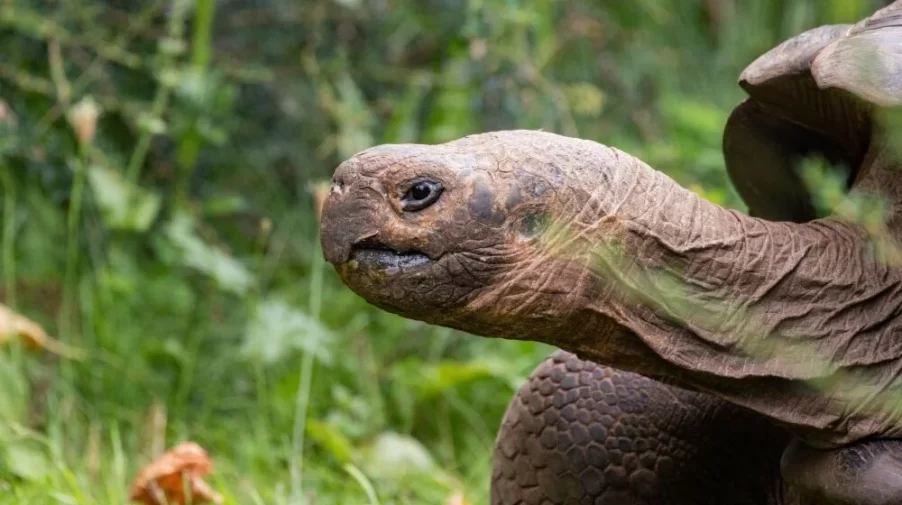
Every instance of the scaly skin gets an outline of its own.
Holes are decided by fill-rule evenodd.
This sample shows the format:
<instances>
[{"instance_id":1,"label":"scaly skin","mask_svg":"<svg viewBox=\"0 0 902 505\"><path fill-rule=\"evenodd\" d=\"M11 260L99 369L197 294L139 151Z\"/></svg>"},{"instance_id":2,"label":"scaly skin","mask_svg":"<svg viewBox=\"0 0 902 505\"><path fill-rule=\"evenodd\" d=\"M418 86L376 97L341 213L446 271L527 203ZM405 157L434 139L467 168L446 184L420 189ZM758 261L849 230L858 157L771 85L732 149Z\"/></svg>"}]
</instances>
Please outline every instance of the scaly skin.
<instances>
[{"instance_id":1,"label":"scaly skin","mask_svg":"<svg viewBox=\"0 0 902 505\"><path fill-rule=\"evenodd\" d=\"M789 439L789 435L758 415L713 397L579 359L574 354L558 351L536 369L511 402L497 437L492 484L492 505L826 505L899 505L902 482L898 459L902 459L902 441L884 440L856 444L837 450L816 450Z\"/></svg>"},{"instance_id":2,"label":"scaly skin","mask_svg":"<svg viewBox=\"0 0 902 505\"><path fill-rule=\"evenodd\" d=\"M760 416L704 394L697 393L582 360L567 352L557 352L537 368L510 404L498 434L492 482L492 505L811 505L790 488L780 475L780 456L790 437Z\"/></svg>"}]
</instances>

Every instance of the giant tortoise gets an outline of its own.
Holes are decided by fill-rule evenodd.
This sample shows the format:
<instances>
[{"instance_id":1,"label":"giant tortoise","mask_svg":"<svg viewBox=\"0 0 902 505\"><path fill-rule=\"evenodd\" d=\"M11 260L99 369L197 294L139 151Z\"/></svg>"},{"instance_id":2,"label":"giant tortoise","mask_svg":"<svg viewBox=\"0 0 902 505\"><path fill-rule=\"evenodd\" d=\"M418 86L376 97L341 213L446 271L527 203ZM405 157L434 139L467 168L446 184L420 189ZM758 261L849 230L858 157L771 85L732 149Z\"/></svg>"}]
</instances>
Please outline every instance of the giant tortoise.
<instances>
[{"instance_id":1,"label":"giant tortoise","mask_svg":"<svg viewBox=\"0 0 902 505\"><path fill-rule=\"evenodd\" d=\"M727 170L749 208L749 215L713 205L624 152L597 143L534 130L482 133L439 145L379 145L358 154L338 166L322 217L322 250L347 286L374 305L406 317L486 336L547 342L563 349L535 371L511 403L497 439L491 495L494 505L593 504L902 504L902 264L899 246L902 221L902 180L899 154L884 120L902 100L902 0L857 24L819 27L787 41L752 62L739 79L749 97L734 110L725 128L723 146ZM844 172L847 193L828 216L820 216L799 169L810 157L820 157ZM853 202L884 202L882 219L856 219Z\"/></svg>"}]
</instances>

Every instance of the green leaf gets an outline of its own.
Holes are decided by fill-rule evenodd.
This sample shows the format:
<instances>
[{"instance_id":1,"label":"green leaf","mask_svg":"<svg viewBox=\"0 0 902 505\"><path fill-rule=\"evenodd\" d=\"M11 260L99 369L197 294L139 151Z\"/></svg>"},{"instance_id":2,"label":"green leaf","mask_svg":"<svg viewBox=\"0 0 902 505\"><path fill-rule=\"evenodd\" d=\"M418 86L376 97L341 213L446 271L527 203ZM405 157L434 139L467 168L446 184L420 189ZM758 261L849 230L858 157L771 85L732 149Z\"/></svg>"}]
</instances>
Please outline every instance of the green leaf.
<instances>
[{"instance_id":1,"label":"green leaf","mask_svg":"<svg viewBox=\"0 0 902 505\"><path fill-rule=\"evenodd\" d=\"M436 467L432 456L426 448L417 440L411 437L392 432L386 432L377 436L366 452L365 462L368 474L384 478L398 479L431 471Z\"/></svg>"},{"instance_id":2,"label":"green leaf","mask_svg":"<svg viewBox=\"0 0 902 505\"><path fill-rule=\"evenodd\" d=\"M148 132L154 135L161 135L167 132L167 123L162 118L145 114L141 114L137 120L137 124L140 129Z\"/></svg>"},{"instance_id":3,"label":"green leaf","mask_svg":"<svg viewBox=\"0 0 902 505\"><path fill-rule=\"evenodd\" d=\"M125 179L120 172L99 166L92 166L88 172L88 181L97 203L101 210L105 224L111 229L143 232L147 230L158 215L161 205L161 198L156 193L145 190Z\"/></svg>"},{"instance_id":4,"label":"green leaf","mask_svg":"<svg viewBox=\"0 0 902 505\"><path fill-rule=\"evenodd\" d=\"M331 346L336 340L334 334L317 319L282 301L276 300L265 300L258 305L255 316L249 323L245 336L242 352L246 357L270 364L278 362L300 351L312 353L320 361L326 364L332 363Z\"/></svg>"},{"instance_id":5,"label":"green leaf","mask_svg":"<svg viewBox=\"0 0 902 505\"><path fill-rule=\"evenodd\" d=\"M341 463L347 463L351 461L354 450L352 443L337 427L329 423L317 420L309 420L307 424L307 432L310 437L322 445Z\"/></svg>"},{"instance_id":6,"label":"green leaf","mask_svg":"<svg viewBox=\"0 0 902 505\"><path fill-rule=\"evenodd\" d=\"M180 252L180 260L184 265L210 277L216 281L220 288L238 295L245 295L252 284L253 276L242 263L219 248L209 245L198 236L195 230L193 219L184 214L179 214L166 226L165 235Z\"/></svg>"},{"instance_id":7,"label":"green leaf","mask_svg":"<svg viewBox=\"0 0 902 505\"><path fill-rule=\"evenodd\" d=\"M49 473L50 467L50 463L48 458L41 446L32 441L22 439L6 442L3 447L5 468L12 474L20 478L31 481L37 481L41 480Z\"/></svg>"}]
</instances>

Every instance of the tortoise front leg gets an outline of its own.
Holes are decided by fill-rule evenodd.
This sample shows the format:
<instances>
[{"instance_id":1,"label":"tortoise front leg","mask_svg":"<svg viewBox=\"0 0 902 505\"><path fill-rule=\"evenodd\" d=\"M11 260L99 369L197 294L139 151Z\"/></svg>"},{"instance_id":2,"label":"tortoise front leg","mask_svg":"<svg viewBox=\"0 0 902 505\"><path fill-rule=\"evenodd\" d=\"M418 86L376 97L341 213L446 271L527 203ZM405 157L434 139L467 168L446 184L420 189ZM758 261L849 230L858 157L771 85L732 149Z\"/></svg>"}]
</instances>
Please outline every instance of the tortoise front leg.
<instances>
[{"instance_id":1,"label":"tortoise front leg","mask_svg":"<svg viewBox=\"0 0 902 505\"><path fill-rule=\"evenodd\" d=\"M492 505L795 505L801 502L787 490L780 475L780 456L790 437L757 415L710 396L677 388L637 375L599 365L559 351L538 367L510 404L497 439L492 484Z\"/></svg>"},{"instance_id":2,"label":"tortoise front leg","mask_svg":"<svg viewBox=\"0 0 902 505\"><path fill-rule=\"evenodd\" d=\"M783 455L781 465L784 478L825 505L902 505L902 440L879 440L863 441L838 449L815 449L798 440L793 440Z\"/></svg>"}]
</instances>

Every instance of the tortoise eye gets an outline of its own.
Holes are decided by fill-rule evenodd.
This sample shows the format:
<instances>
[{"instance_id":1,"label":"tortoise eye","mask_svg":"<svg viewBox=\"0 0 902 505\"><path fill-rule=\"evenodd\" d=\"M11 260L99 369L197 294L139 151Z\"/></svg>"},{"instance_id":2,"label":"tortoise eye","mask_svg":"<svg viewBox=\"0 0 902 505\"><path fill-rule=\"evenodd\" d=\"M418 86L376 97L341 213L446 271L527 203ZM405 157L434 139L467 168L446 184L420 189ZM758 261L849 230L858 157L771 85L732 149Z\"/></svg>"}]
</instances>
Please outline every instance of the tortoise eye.
<instances>
[{"instance_id":1,"label":"tortoise eye","mask_svg":"<svg viewBox=\"0 0 902 505\"><path fill-rule=\"evenodd\" d=\"M407 191L401 199L402 209L407 212L415 212L427 208L438 200L444 189L441 183L432 181L420 181L413 184Z\"/></svg>"}]
</instances>

